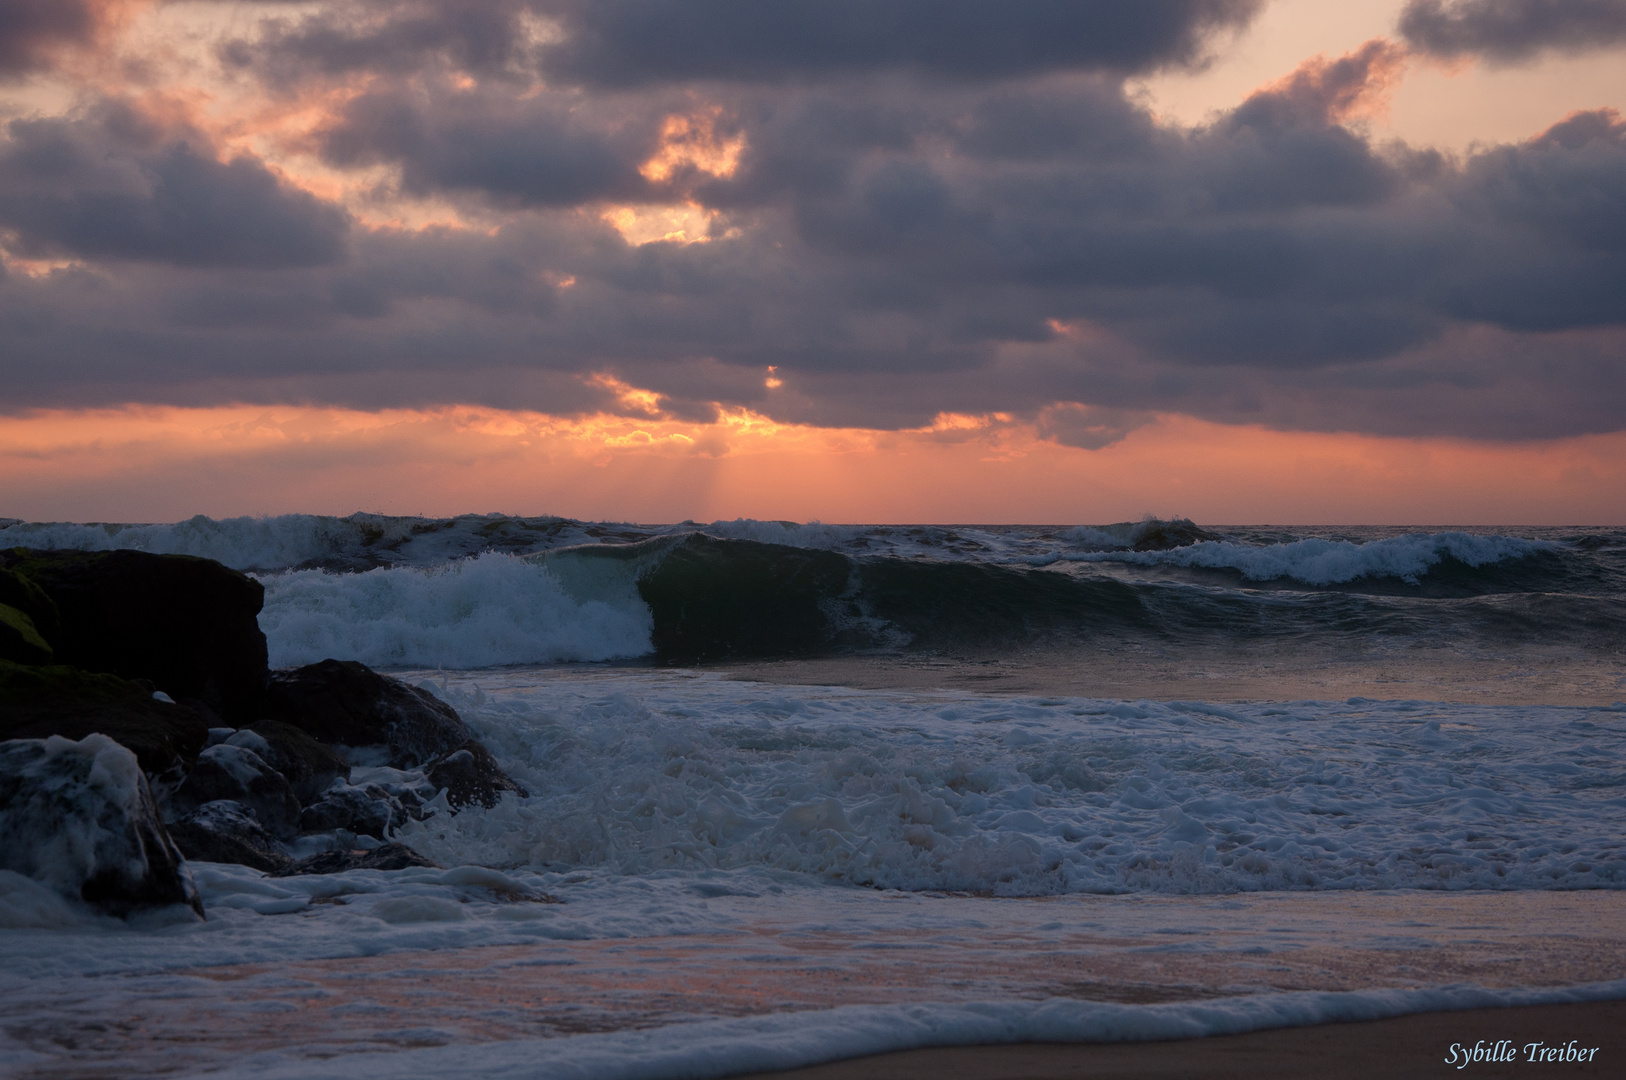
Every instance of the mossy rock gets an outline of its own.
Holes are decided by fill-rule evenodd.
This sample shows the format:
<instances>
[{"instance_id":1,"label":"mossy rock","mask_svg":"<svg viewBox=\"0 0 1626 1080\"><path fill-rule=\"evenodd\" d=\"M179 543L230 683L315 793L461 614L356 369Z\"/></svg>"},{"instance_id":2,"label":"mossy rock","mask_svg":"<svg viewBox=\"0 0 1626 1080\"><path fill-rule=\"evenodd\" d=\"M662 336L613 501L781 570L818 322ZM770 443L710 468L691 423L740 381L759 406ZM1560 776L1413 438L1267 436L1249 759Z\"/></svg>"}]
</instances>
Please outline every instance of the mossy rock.
<instances>
[{"instance_id":1,"label":"mossy rock","mask_svg":"<svg viewBox=\"0 0 1626 1080\"><path fill-rule=\"evenodd\" d=\"M37 586L60 613L60 631L54 635L35 622L54 649L56 662L131 679L146 679L176 700L195 699L236 727L262 717L267 648L256 618L263 603L264 587L252 578L208 559L125 550L103 551L16 549L0 551L0 568Z\"/></svg>"},{"instance_id":2,"label":"mossy rock","mask_svg":"<svg viewBox=\"0 0 1626 1080\"><path fill-rule=\"evenodd\" d=\"M207 740L209 723L201 713L182 705L157 701L148 688L111 675L94 673L63 665L28 666L0 659L0 741L19 738L45 738L57 734L77 741L92 733L103 733L135 753L144 773L161 775L194 762Z\"/></svg>"},{"instance_id":3,"label":"mossy rock","mask_svg":"<svg viewBox=\"0 0 1626 1080\"><path fill-rule=\"evenodd\" d=\"M32 619L25 612L0 602L0 658L24 664L49 664L53 657L53 651L50 645L38 631Z\"/></svg>"},{"instance_id":4,"label":"mossy rock","mask_svg":"<svg viewBox=\"0 0 1626 1080\"><path fill-rule=\"evenodd\" d=\"M38 634L53 646L61 630L60 614L56 605L40 586L25 575L12 570L0 568L0 604L15 608L28 616Z\"/></svg>"}]
</instances>

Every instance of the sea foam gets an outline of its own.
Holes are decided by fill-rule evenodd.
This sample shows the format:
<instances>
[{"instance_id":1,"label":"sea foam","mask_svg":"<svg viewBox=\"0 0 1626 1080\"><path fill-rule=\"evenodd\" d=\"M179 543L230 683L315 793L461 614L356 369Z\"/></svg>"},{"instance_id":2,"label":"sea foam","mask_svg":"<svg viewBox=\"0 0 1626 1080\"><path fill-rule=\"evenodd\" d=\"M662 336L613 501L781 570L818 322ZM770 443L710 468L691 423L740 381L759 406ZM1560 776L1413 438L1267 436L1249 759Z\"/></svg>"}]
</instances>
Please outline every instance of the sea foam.
<instances>
[{"instance_id":1,"label":"sea foam","mask_svg":"<svg viewBox=\"0 0 1626 1080\"><path fill-rule=\"evenodd\" d=\"M308 570L265 576L266 599L259 623L266 634L272 666L296 666L336 656L382 667L403 666L461 669L565 661L593 661L642 655L650 651L651 616L630 587L630 576L614 584L609 596L584 595L580 586L573 595L550 567L510 555L490 553L430 568L388 567L355 574Z\"/></svg>"},{"instance_id":2,"label":"sea foam","mask_svg":"<svg viewBox=\"0 0 1626 1080\"><path fill-rule=\"evenodd\" d=\"M1280 706L897 695L811 688L758 688L717 679L654 676L504 689L501 674L456 676L442 689L509 771L535 794L493 808L407 824L398 837L433 858L554 870L589 868L625 874L715 870L798 874L835 883L907 890L959 890L1002 895L1145 892L1183 894L1272 890L1401 888L1470 889L1626 887L1626 800L1621 799L1622 714L1605 710L1512 708L1356 700Z\"/></svg>"}]
</instances>

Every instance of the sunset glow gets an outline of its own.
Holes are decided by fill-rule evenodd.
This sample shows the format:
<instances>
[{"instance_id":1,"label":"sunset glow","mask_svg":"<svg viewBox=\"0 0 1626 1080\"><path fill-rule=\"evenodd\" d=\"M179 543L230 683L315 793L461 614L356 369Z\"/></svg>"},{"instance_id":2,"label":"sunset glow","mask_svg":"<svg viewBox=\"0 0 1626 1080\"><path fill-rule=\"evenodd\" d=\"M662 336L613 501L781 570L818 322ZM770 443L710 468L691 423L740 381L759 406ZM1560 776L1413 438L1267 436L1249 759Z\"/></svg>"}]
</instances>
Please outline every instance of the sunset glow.
<instances>
[{"instance_id":1,"label":"sunset glow","mask_svg":"<svg viewBox=\"0 0 1626 1080\"><path fill-rule=\"evenodd\" d=\"M659 416L596 415L566 419L530 412L459 407L428 411L232 406L207 409L150 408L38 413L0 426L0 466L7 476L13 514L40 520L124 520L307 511L446 515L470 511L565 515L603 520L762 519L846 521L934 521L1063 523L1185 515L1208 521L1337 523L1369 519L1422 525L1617 522L1626 518L1626 435L1592 436L1532 445L1284 433L1163 416L1099 451L1064 446L1009 418L944 415L925 428L894 431L781 424L747 410L723 413L715 423L694 424Z\"/></svg>"}]
</instances>

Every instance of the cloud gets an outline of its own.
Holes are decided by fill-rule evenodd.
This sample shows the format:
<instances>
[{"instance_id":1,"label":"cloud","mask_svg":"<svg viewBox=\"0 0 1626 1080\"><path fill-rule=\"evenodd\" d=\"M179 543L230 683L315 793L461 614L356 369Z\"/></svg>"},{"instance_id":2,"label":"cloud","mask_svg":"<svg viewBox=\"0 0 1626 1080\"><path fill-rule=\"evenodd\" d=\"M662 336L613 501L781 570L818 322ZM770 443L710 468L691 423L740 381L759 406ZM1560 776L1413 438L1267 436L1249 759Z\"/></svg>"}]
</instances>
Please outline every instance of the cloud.
<instances>
[{"instance_id":1,"label":"cloud","mask_svg":"<svg viewBox=\"0 0 1626 1080\"><path fill-rule=\"evenodd\" d=\"M93 0L0 0L0 78L10 77L49 66L54 52L63 47L87 44L95 37L103 4Z\"/></svg>"},{"instance_id":2,"label":"cloud","mask_svg":"<svg viewBox=\"0 0 1626 1080\"><path fill-rule=\"evenodd\" d=\"M350 100L319 136L324 160L342 168L385 162L400 165L402 189L414 195L440 191L478 191L498 203L526 206L575 205L595 199L647 197L650 188L638 171L639 162L654 149L655 135L647 121L639 132L616 135L578 123L569 107L543 96L516 105L507 99L461 93L438 95L397 89L362 94Z\"/></svg>"},{"instance_id":3,"label":"cloud","mask_svg":"<svg viewBox=\"0 0 1626 1080\"><path fill-rule=\"evenodd\" d=\"M437 67L484 73L540 71L553 83L632 87L711 80L774 83L883 71L905 71L947 80L1001 79L1059 70L1133 72L1200 63L1213 36L1245 27L1262 6L1262 0L1099 0L1089 5L1043 0L1007 0L997 5L978 0L779 0L767 4L744 0L389 0L383 3L338 3L308 15L271 21L258 37L239 37L224 45L221 55L231 66L254 69L282 87L312 76L338 76L357 71L399 72Z\"/></svg>"},{"instance_id":4,"label":"cloud","mask_svg":"<svg viewBox=\"0 0 1626 1080\"><path fill-rule=\"evenodd\" d=\"M293 267L326 264L340 257L348 224L347 213L283 182L255 158L244 153L222 163L198 133L166 133L126 106L106 101L78 117L12 119L0 144L0 227L11 233L5 247L28 257L67 255L169 263L197 267Z\"/></svg>"},{"instance_id":5,"label":"cloud","mask_svg":"<svg viewBox=\"0 0 1626 1080\"><path fill-rule=\"evenodd\" d=\"M664 55L621 22L631 10L677 19L665 5L331 4L299 17L266 4L246 70L288 76L257 104L294 124L253 140L239 127L185 126L115 102L10 122L0 146L0 377L9 407L150 402L298 401L368 409L462 403L572 415L644 401L663 415L701 422L742 407L780 421L839 427L927 429L938 415L1008 415L1071 447L1106 446L1155 413L1324 430L1530 438L1620 428L1626 405L1626 127L1608 110L1575 114L1526 142L1472 150L1462 158L1371 139L1361 120L1381 107L1408 54L1385 40L1307 63L1196 128L1163 123L1126 91L1121 71L1187 55L1178 48L1068 39L1072 68L1004 71L957 30L956 47L894 35L842 54L832 43L881 6L831 4L825 40L773 46L804 49L782 80L750 75L745 44L769 21L809 17L799 4L765 5L696 59ZM1238 5L1020 6L1011 33L1088 9L1134 19L1177 11L1190 34ZM563 61L553 45L605 65L572 86L534 76ZM733 8L706 0L682 7L699 27ZM478 28L504 27L507 44L470 52ZM232 67L232 91L253 98L256 83Z\"/></svg>"},{"instance_id":6,"label":"cloud","mask_svg":"<svg viewBox=\"0 0 1626 1080\"><path fill-rule=\"evenodd\" d=\"M1399 19L1398 30L1418 51L1444 58L1478 55L1500 63L1521 63L1549 51L1573 53L1612 48L1626 44L1626 0L1413 0L1409 0Z\"/></svg>"},{"instance_id":7,"label":"cloud","mask_svg":"<svg viewBox=\"0 0 1626 1080\"><path fill-rule=\"evenodd\" d=\"M384 0L378 3L339 0L297 17L278 17L263 22L256 37L228 39L218 49L222 60L232 68L254 70L276 86L285 88L313 76L342 76L354 72L409 73L427 67L439 66L490 74L527 60L530 35L524 16L528 5L522 0Z\"/></svg>"},{"instance_id":8,"label":"cloud","mask_svg":"<svg viewBox=\"0 0 1626 1080\"><path fill-rule=\"evenodd\" d=\"M897 0L882 4L861 0L787 0L766 4L743 0L553 0L540 8L561 24L562 40L541 47L542 63L549 76L599 85L630 86L699 80L731 80L772 83L886 69L904 70L948 80L1001 78L1060 70L1138 71L1197 61L1213 32L1243 28L1262 5L1255 0L1111 0L1088 4L1057 3L1053 0L1007 0L997 5L974 0Z\"/></svg>"}]
</instances>

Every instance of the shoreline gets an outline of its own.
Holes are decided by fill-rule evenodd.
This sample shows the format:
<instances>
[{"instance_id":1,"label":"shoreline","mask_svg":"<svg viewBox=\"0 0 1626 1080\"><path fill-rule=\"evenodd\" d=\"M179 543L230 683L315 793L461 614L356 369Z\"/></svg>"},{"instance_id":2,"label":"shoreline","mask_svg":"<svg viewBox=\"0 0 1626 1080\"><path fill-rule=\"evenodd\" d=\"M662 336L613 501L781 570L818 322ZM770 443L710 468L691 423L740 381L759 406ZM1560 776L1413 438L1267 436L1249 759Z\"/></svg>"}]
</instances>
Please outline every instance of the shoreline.
<instances>
[{"instance_id":1,"label":"shoreline","mask_svg":"<svg viewBox=\"0 0 1626 1080\"><path fill-rule=\"evenodd\" d=\"M488 669L493 672L526 671L541 679L609 675L717 675L730 681L801 687L827 686L859 690L1226 703L1370 700L1523 707L1610 708L1626 703L1626 656L1610 666L1563 651L1526 650L1516 656L1466 662L1449 654L1387 666L1364 657L1322 660L1314 664L1286 663L1250 654L1194 657L1134 650L1047 649L995 656L918 653L859 654L761 659L734 659L666 665L650 657L607 661L561 662ZM378 669L407 679L434 679L437 670L404 665Z\"/></svg>"},{"instance_id":2,"label":"shoreline","mask_svg":"<svg viewBox=\"0 0 1626 1080\"><path fill-rule=\"evenodd\" d=\"M726 661L695 665L685 670L718 672L733 680L788 685L827 685L869 690L940 691L1131 700L1197 700L1213 702L1343 701L1353 697L1506 706L1609 707L1626 700L1626 657L1610 665L1566 650L1524 649L1504 657L1465 659L1447 650L1409 652L1398 656L1323 655L1287 662L1265 653L1186 652L1130 648L1048 648L991 656L954 656L907 653Z\"/></svg>"},{"instance_id":3,"label":"shoreline","mask_svg":"<svg viewBox=\"0 0 1626 1080\"><path fill-rule=\"evenodd\" d=\"M1413 1013L1381 1020L1337 1022L1190 1039L1132 1043L1016 1043L1011 1045L926 1048L866 1056L793 1069L739 1074L732 1080L1021 1080L1074 1080L1085 1077L1112 1077L1121 1080L1163 1080L1199 1076L1213 1080L1294 1080L1313 1075L1320 1080L1363 1080L1370 1077L1436 1077L1453 1073L1509 1075L1532 1069L1562 1075L1617 1075L1626 1043L1626 1000ZM1577 1049L1597 1050L1588 1063L1525 1061L1526 1044L1537 1042L1565 1047L1573 1040ZM1468 1051L1481 1041L1488 1049L1500 1039L1511 1042L1515 1062L1447 1060L1453 1043Z\"/></svg>"}]
</instances>

